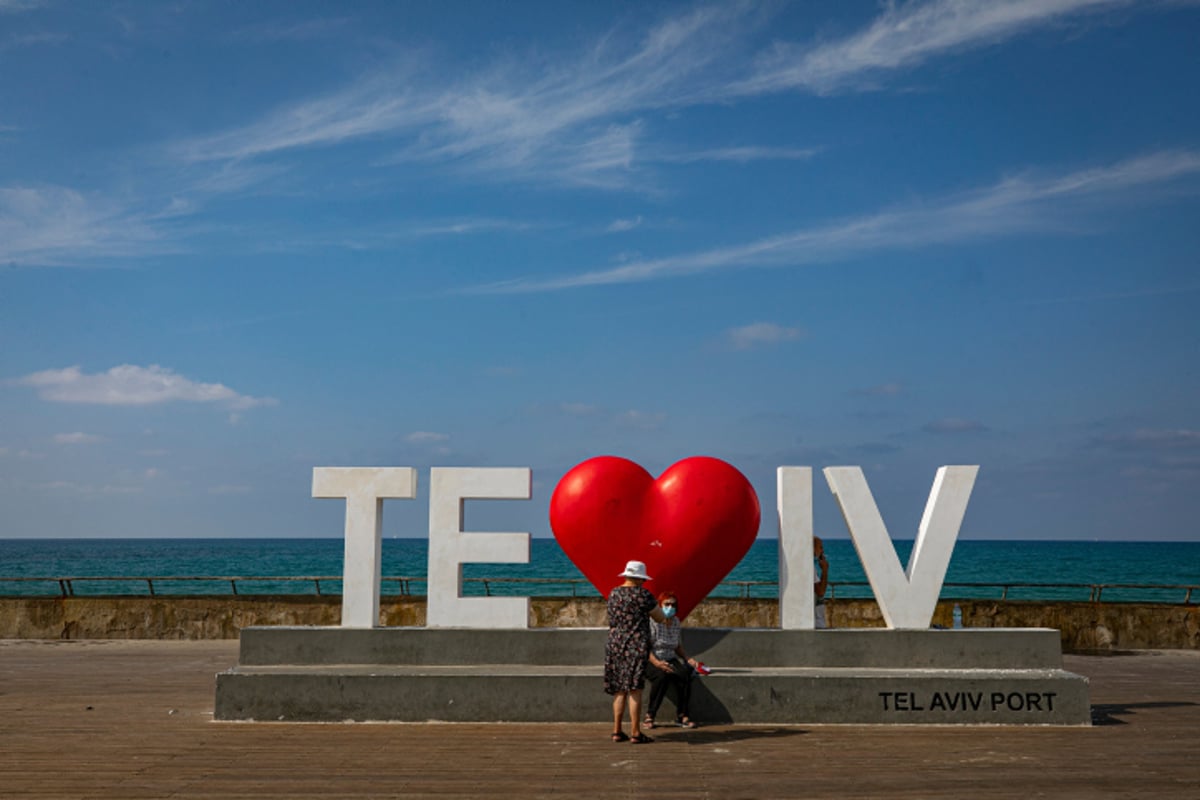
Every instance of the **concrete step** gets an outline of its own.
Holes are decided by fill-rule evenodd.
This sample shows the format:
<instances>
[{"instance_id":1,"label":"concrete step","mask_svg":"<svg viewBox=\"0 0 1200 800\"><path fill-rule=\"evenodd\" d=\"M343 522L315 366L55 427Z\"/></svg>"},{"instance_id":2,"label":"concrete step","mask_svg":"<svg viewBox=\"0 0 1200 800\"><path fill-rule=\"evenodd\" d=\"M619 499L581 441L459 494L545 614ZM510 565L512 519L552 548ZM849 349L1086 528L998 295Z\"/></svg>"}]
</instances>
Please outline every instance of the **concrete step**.
<instances>
[{"instance_id":1,"label":"concrete step","mask_svg":"<svg viewBox=\"0 0 1200 800\"><path fill-rule=\"evenodd\" d=\"M1059 632L1052 629L983 629L925 630L845 629L816 631L768 629L684 628L683 643L688 653L715 667L764 667L768 666L993 669L1061 668L1062 662ZM239 662L244 665L401 664L465 664L597 665L602 664L607 628L540 628L511 630L415 628L352 629L347 627L248 627L242 630Z\"/></svg>"},{"instance_id":2,"label":"concrete step","mask_svg":"<svg viewBox=\"0 0 1200 800\"><path fill-rule=\"evenodd\" d=\"M303 721L594 722L611 718L611 698L603 693L600 665L306 665L240 666L217 676L216 720ZM1084 677L1055 668L1013 670L880 668L744 667L726 668L692 682L691 717L703 723L791 724L935 724L1090 725L1087 681ZM670 697L658 717L664 721L675 717Z\"/></svg>"}]
</instances>

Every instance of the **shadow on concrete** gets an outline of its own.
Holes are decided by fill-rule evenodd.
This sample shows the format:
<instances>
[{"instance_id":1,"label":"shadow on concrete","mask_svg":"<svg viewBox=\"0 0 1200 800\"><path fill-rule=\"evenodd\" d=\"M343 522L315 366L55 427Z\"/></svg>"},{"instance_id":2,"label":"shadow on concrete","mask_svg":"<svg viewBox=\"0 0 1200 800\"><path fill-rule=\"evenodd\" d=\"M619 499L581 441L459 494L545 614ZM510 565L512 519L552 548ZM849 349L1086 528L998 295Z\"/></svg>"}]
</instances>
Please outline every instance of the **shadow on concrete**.
<instances>
[{"instance_id":1,"label":"shadow on concrete","mask_svg":"<svg viewBox=\"0 0 1200 800\"><path fill-rule=\"evenodd\" d=\"M690 685L691 692L689 705L690 717L701 725L707 724L711 725L730 724L736 722L735 716L736 708L732 710L718 697L711 691L705 679L699 676L693 676ZM667 688L663 703L658 715L660 720L670 720L674 718L678 707L677 689L673 683ZM734 668L722 668L721 673L751 672ZM660 727L670 728L672 723L668 721Z\"/></svg>"},{"instance_id":2,"label":"shadow on concrete","mask_svg":"<svg viewBox=\"0 0 1200 800\"><path fill-rule=\"evenodd\" d=\"M688 628L684 630L683 640L686 650L692 655L698 658L716 646L730 633L732 629L714 628Z\"/></svg>"},{"instance_id":3,"label":"shadow on concrete","mask_svg":"<svg viewBox=\"0 0 1200 800\"><path fill-rule=\"evenodd\" d=\"M810 731L800 728L787 727L769 728L719 727L710 728L700 727L695 729L686 730L676 729L677 733L673 735L664 735L657 729L651 733L660 735L660 741L681 742L691 745L711 745L736 741L761 740L807 735ZM668 728L668 733L672 730Z\"/></svg>"},{"instance_id":4,"label":"shadow on concrete","mask_svg":"<svg viewBox=\"0 0 1200 800\"><path fill-rule=\"evenodd\" d=\"M1194 702L1187 701L1177 702L1162 701L1155 702L1120 704L1100 704L1091 706L1092 723L1097 726L1106 725L1124 725L1130 723L1117 717L1132 714L1136 714L1138 710L1162 708L1168 708L1187 707L1200 705Z\"/></svg>"}]
</instances>

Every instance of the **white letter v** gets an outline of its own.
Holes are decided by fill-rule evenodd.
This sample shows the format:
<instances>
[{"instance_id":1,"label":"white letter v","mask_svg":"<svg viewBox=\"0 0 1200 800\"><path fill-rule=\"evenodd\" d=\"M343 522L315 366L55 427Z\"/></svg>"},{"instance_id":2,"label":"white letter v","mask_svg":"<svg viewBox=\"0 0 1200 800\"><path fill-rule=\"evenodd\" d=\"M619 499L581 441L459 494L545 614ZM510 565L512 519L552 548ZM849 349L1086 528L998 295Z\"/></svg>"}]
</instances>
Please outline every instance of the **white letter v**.
<instances>
[{"instance_id":1,"label":"white letter v","mask_svg":"<svg viewBox=\"0 0 1200 800\"><path fill-rule=\"evenodd\" d=\"M943 466L938 469L911 554L907 571L902 572L893 544L860 467L831 467L823 470L827 481L840 506L851 536L888 628L916 629L929 627L978 470L977 466Z\"/></svg>"}]
</instances>

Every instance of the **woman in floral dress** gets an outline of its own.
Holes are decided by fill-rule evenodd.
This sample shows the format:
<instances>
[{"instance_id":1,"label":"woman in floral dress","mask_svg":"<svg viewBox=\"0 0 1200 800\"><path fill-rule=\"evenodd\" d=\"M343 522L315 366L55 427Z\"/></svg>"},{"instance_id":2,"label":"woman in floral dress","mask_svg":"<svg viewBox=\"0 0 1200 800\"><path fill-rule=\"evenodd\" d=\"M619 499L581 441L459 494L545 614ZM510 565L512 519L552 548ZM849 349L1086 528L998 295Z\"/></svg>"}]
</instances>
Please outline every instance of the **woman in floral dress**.
<instances>
[{"instance_id":1,"label":"woman in floral dress","mask_svg":"<svg viewBox=\"0 0 1200 800\"><path fill-rule=\"evenodd\" d=\"M642 733L640 726L642 689L645 681L645 672L651 649L649 618L661 622L665 619L654 597L642 584L649 579L644 562L629 561L624 572L618 575L626 580L610 592L607 603L609 630L605 653L604 685L606 693L613 695L613 742L630 741L635 744L649 743L654 740ZM626 736L622 729L622 719L627 706L631 725L631 736Z\"/></svg>"}]
</instances>

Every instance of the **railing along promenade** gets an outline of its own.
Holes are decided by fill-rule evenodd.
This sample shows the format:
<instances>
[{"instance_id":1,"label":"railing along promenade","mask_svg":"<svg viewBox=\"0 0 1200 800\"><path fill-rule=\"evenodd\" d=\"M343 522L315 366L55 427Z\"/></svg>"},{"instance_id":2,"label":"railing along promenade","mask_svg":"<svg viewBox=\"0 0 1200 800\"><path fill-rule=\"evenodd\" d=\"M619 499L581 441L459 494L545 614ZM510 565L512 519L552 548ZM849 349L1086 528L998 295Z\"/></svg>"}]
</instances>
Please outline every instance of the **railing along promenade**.
<instances>
[{"instance_id":1,"label":"railing along promenade","mask_svg":"<svg viewBox=\"0 0 1200 800\"><path fill-rule=\"evenodd\" d=\"M259 596L281 594L340 596L342 576L96 576L12 577L0 576L0 595L11 596L6 587L24 589L18 596L77 596L76 585L82 589L78 596L142 596L221 595L227 590L236 596ZM1052 600L1081 600L1086 592L1087 602L1163 602L1189 605L1200 585L1181 584L980 582L945 582L941 599ZM599 596L584 578L551 578L463 578L465 593L486 596L523 596L530 590L552 588L551 593L530 596ZM715 597L769 598L778 596L777 581L728 580L720 583L711 595ZM415 590L428 580L422 576L385 576L380 579L383 592L399 596L424 596L424 592ZM837 599L839 592L847 599L871 597L870 584L864 581L830 582L829 599Z\"/></svg>"}]
</instances>

